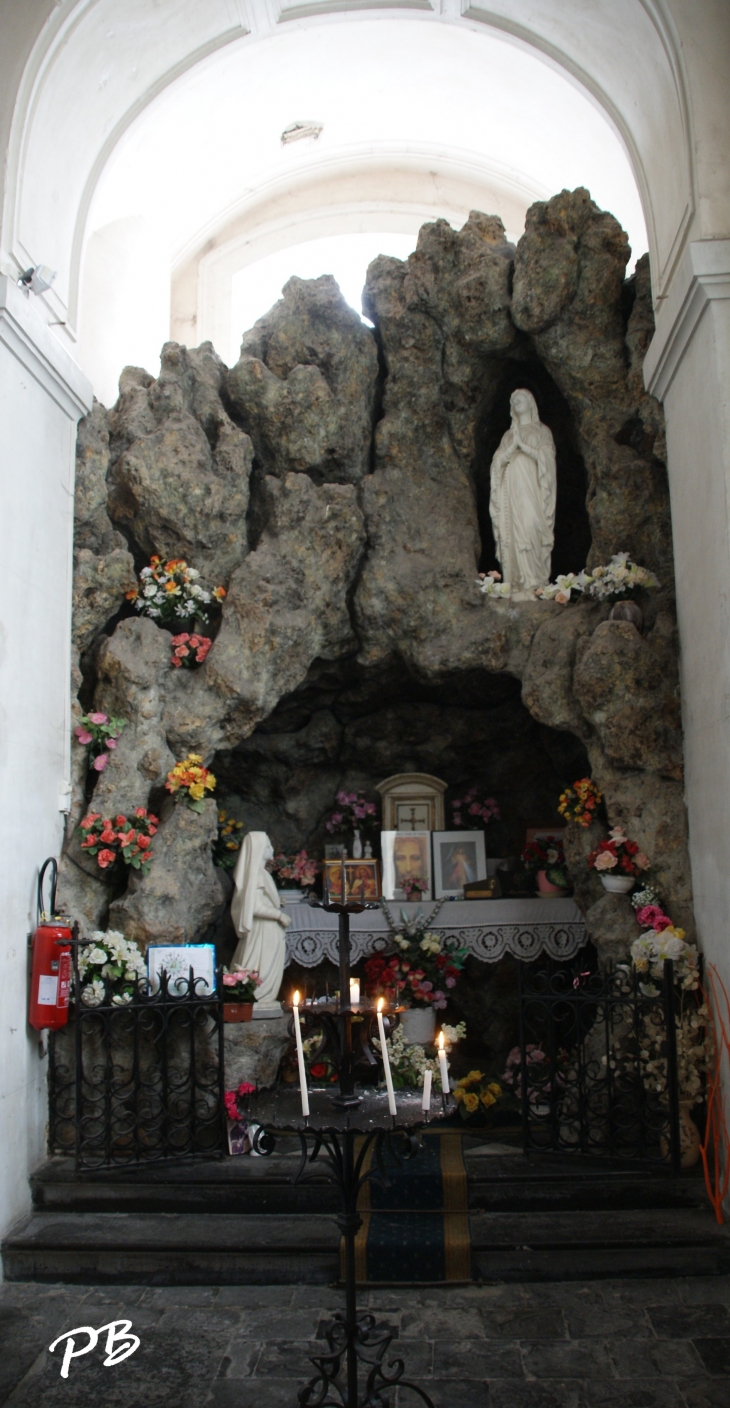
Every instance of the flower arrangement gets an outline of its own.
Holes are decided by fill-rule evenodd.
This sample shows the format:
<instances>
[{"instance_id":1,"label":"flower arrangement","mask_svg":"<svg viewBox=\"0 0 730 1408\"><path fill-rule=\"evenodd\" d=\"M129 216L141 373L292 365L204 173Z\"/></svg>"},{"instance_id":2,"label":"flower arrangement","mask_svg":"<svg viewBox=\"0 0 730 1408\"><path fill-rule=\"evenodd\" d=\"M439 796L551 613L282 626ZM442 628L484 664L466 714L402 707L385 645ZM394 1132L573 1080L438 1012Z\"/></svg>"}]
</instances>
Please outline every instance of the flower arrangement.
<instances>
[{"instance_id":1,"label":"flower arrangement","mask_svg":"<svg viewBox=\"0 0 730 1408\"><path fill-rule=\"evenodd\" d=\"M451 802L453 826L460 829L481 829L480 822L486 825L493 819L497 821L501 819L501 813L496 801L493 797L487 797L479 800L477 787L473 787L465 793L464 798L455 799Z\"/></svg>"},{"instance_id":2,"label":"flower arrangement","mask_svg":"<svg viewBox=\"0 0 730 1408\"><path fill-rule=\"evenodd\" d=\"M554 600L557 604L565 605L569 603L573 595L577 596L589 590L593 578L584 571L578 573L569 573L558 576L554 583L549 583L536 589L535 594L538 598L545 600Z\"/></svg>"},{"instance_id":3,"label":"flower arrangement","mask_svg":"<svg viewBox=\"0 0 730 1408\"><path fill-rule=\"evenodd\" d=\"M620 827L615 827L610 830L608 838L601 841L588 856L588 866L600 873L609 873L616 871L636 878L651 867L647 856L641 852L637 843L627 838Z\"/></svg>"},{"instance_id":4,"label":"flower arrangement","mask_svg":"<svg viewBox=\"0 0 730 1408\"><path fill-rule=\"evenodd\" d=\"M477 584L482 594L490 597L509 600L511 596L511 588L510 584L502 581L501 574L497 571L493 570L486 573L478 573Z\"/></svg>"},{"instance_id":5,"label":"flower arrangement","mask_svg":"<svg viewBox=\"0 0 730 1408\"><path fill-rule=\"evenodd\" d=\"M110 873L120 858L129 866L146 874L152 858L151 839L156 833L159 823L158 818L140 806L131 818L121 814L113 818L105 818L99 813L88 813L82 820L78 829L83 835L80 848L96 858L99 868Z\"/></svg>"},{"instance_id":6,"label":"flower arrangement","mask_svg":"<svg viewBox=\"0 0 730 1408\"><path fill-rule=\"evenodd\" d=\"M171 643L174 648L170 663L176 668L191 668L196 664L203 664L212 645L211 638L193 633L183 632L173 637Z\"/></svg>"},{"instance_id":7,"label":"flower arrangement","mask_svg":"<svg viewBox=\"0 0 730 1408\"><path fill-rule=\"evenodd\" d=\"M394 1088L400 1089L423 1087L425 1071L430 1070L437 1079L439 1074L439 1066L436 1046L424 1047L418 1044L410 1044L405 1041L405 1032L399 1024L391 1036L386 1037L386 1042ZM461 1022L454 1026L444 1024L441 1029L444 1035L444 1049L448 1055L453 1045L466 1036L466 1025ZM373 1041L373 1047L380 1053L380 1042L376 1037Z\"/></svg>"},{"instance_id":8,"label":"flower arrangement","mask_svg":"<svg viewBox=\"0 0 730 1408\"><path fill-rule=\"evenodd\" d=\"M259 974L253 970L237 970L233 972L223 972L224 1002L240 1004L248 1004L256 1001L256 988L262 983Z\"/></svg>"},{"instance_id":9,"label":"flower arrangement","mask_svg":"<svg viewBox=\"0 0 730 1408\"><path fill-rule=\"evenodd\" d=\"M250 1096L256 1094L256 1085L243 1080L236 1089L224 1092L224 1102L227 1118L234 1123L244 1118L248 1112L248 1101Z\"/></svg>"},{"instance_id":10,"label":"flower arrangement","mask_svg":"<svg viewBox=\"0 0 730 1408\"><path fill-rule=\"evenodd\" d=\"M650 998L659 996L665 960L673 961L675 984L679 990L676 1028L678 1081L681 1098L695 1103L701 1094L709 1060L708 1028L710 1015L700 984L699 955L697 947L686 942L685 931L674 925L659 901L659 895L653 887L648 886L631 896L637 920L644 932L631 945L632 966L640 976L639 988L643 995ZM646 1012L639 1035L639 1056L643 1082L648 1089L661 1092L667 1087L666 1041L663 1012L653 1006Z\"/></svg>"},{"instance_id":11,"label":"flower arrangement","mask_svg":"<svg viewBox=\"0 0 730 1408\"><path fill-rule=\"evenodd\" d=\"M126 593L126 599L133 603L136 610L163 624L176 620L188 621L195 617L207 623L208 617L206 609L213 600L219 603L226 597L225 589L220 585L209 592L199 584L199 571L188 566L184 559L175 559L164 562L160 556L156 555L150 559L150 564L141 570L138 587Z\"/></svg>"},{"instance_id":12,"label":"flower arrangement","mask_svg":"<svg viewBox=\"0 0 730 1408\"><path fill-rule=\"evenodd\" d=\"M570 880L565 859L563 843L561 839L557 837L536 838L527 844L520 858L528 871L545 871L546 877L550 884L564 888L570 887Z\"/></svg>"},{"instance_id":13,"label":"flower arrangement","mask_svg":"<svg viewBox=\"0 0 730 1408\"><path fill-rule=\"evenodd\" d=\"M403 892L407 902L418 902L427 885L427 883L422 875L409 873L399 877L399 887Z\"/></svg>"},{"instance_id":14,"label":"flower arrangement","mask_svg":"<svg viewBox=\"0 0 730 1408\"><path fill-rule=\"evenodd\" d=\"M338 833L345 829L371 830L377 826L377 804L366 799L364 793L339 790L336 795L337 806L326 823L326 831L330 834Z\"/></svg>"},{"instance_id":15,"label":"flower arrangement","mask_svg":"<svg viewBox=\"0 0 730 1408\"><path fill-rule=\"evenodd\" d=\"M109 717L104 713L98 711L84 716L74 730L78 743L87 748L90 766L97 772L101 772L106 767L110 753L116 748L118 739L127 722L121 718Z\"/></svg>"},{"instance_id":16,"label":"flower arrangement","mask_svg":"<svg viewBox=\"0 0 730 1408\"><path fill-rule=\"evenodd\" d=\"M126 940L119 931L93 931L88 942L78 947L78 963L80 986L79 998L85 1005L96 1006L104 1004L122 1005L130 1003L136 994L139 982L146 977L145 961L136 943Z\"/></svg>"},{"instance_id":17,"label":"flower arrangement","mask_svg":"<svg viewBox=\"0 0 730 1408\"><path fill-rule=\"evenodd\" d=\"M365 964L365 990L372 996L383 994L392 1002L399 1000L406 1006L445 1008L447 1004L446 990L454 987L467 955L466 949L456 947L456 941L445 938L434 932L407 934L401 931L393 934L393 941L399 952L397 956L387 957L381 953L374 954Z\"/></svg>"},{"instance_id":18,"label":"flower arrangement","mask_svg":"<svg viewBox=\"0 0 730 1408\"><path fill-rule=\"evenodd\" d=\"M633 562L626 551L614 555L608 564L595 567L590 573L584 571L559 575L554 582L536 588L534 594L537 599L554 601L565 606L575 597L584 594L599 600L625 597L637 590L653 590L659 587L660 583L651 571ZM477 585L482 593L489 597L510 599L511 595L511 585L502 581L499 571L478 574Z\"/></svg>"},{"instance_id":19,"label":"flower arrangement","mask_svg":"<svg viewBox=\"0 0 730 1408\"><path fill-rule=\"evenodd\" d=\"M230 816L222 807L218 812L218 827L217 836L213 844L213 863L220 868L229 870L235 867L241 843L244 824Z\"/></svg>"},{"instance_id":20,"label":"flower arrangement","mask_svg":"<svg viewBox=\"0 0 730 1408\"><path fill-rule=\"evenodd\" d=\"M559 798L558 811L568 822L572 822L585 829L589 827L602 803L603 799L602 794L590 778L586 777L575 782L572 787L566 788Z\"/></svg>"},{"instance_id":21,"label":"flower arrangement","mask_svg":"<svg viewBox=\"0 0 730 1408\"><path fill-rule=\"evenodd\" d=\"M312 885L320 869L319 862L308 855L306 847L291 857L279 852L265 866L272 874L277 885L280 889L282 881L291 883L305 889Z\"/></svg>"},{"instance_id":22,"label":"flower arrangement","mask_svg":"<svg viewBox=\"0 0 730 1408\"><path fill-rule=\"evenodd\" d=\"M575 596L585 594L597 600L607 600L624 597L638 589L649 590L657 589L661 584L651 571L634 563L626 552L614 554L609 564L595 567L591 572L570 573L557 577L555 582L536 589L536 596L565 605Z\"/></svg>"},{"instance_id":23,"label":"flower arrangement","mask_svg":"<svg viewBox=\"0 0 730 1408\"><path fill-rule=\"evenodd\" d=\"M174 768L168 773L165 787L172 794L184 792L187 805L192 810L202 813L204 806L205 792L215 790L216 778L208 769L203 766L202 755L190 753L184 760L175 764Z\"/></svg>"},{"instance_id":24,"label":"flower arrangement","mask_svg":"<svg viewBox=\"0 0 730 1408\"><path fill-rule=\"evenodd\" d=\"M491 1080L479 1070L473 1070L466 1076L457 1081L453 1091L462 1118L467 1119L479 1112L485 1111L493 1106L502 1098L504 1093L500 1084Z\"/></svg>"}]
</instances>

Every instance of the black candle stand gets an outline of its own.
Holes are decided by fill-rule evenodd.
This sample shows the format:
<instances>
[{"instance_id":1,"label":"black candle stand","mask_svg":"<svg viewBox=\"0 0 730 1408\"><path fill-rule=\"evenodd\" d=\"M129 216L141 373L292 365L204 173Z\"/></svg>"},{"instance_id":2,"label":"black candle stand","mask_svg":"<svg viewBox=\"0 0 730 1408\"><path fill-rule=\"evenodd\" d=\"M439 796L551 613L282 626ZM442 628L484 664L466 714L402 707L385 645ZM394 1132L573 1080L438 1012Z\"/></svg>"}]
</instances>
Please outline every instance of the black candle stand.
<instances>
[{"instance_id":1,"label":"black candle stand","mask_svg":"<svg viewBox=\"0 0 730 1408\"><path fill-rule=\"evenodd\" d=\"M330 903L312 900L312 904L339 915L339 967L340 997L337 1019L339 1089L337 1095L324 1097L331 1109L330 1119L324 1109L321 1120L315 1111L299 1125L287 1118L283 1106L292 1102L293 1091L275 1100L271 1119L262 1110L254 1144L278 1133L297 1134L301 1145L301 1160L294 1182L302 1181L317 1158L325 1158L332 1178L341 1193L342 1207L336 1220L344 1241L345 1279L345 1310L336 1314L324 1333L329 1351L311 1357L316 1373L298 1393L299 1408L391 1408L391 1389L408 1390L427 1408L435 1408L427 1392L406 1377L403 1358L386 1359L396 1332L392 1327L377 1323L373 1314L358 1314L355 1241L363 1222L357 1208L358 1194L368 1180L386 1187L389 1181L382 1158L387 1147L399 1163L415 1155L419 1148L418 1132L429 1119L417 1104L412 1123L399 1122L389 1114L389 1123L381 1123L382 1097L362 1097L355 1089L350 992L350 914L380 907L375 902ZM360 1370L366 1377L360 1397ZM442 1095L442 1114L447 1112L446 1098ZM312 1092L313 1104L319 1103Z\"/></svg>"}]
</instances>

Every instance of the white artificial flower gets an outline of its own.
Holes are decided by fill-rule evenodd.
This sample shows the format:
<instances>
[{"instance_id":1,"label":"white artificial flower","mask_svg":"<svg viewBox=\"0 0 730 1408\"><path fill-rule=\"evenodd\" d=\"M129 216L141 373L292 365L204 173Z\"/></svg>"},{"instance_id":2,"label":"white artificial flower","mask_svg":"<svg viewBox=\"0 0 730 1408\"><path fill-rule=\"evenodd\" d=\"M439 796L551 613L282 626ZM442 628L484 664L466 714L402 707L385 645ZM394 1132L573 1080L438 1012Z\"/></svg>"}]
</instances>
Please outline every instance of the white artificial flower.
<instances>
[{"instance_id":1,"label":"white artificial flower","mask_svg":"<svg viewBox=\"0 0 730 1408\"><path fill-rule=\"evenodd\" d=\"M157 586L153 584L149 584L144 587L143 591L143 595L147 598L155 597L157 593Z\"/></svg>"},{"instance_id":2,"label":"white artificial flower","mask_svg":"<svg viewBox=\"0 0 730 1408\"><path fill-rule=\"evenodd\" d=\"M83 1002L87 1005L99 1005L104 1002L105 992L105 987L103 982L99 979L95 978L82 989L81 997Z\"/></svg>"}]
</instances>

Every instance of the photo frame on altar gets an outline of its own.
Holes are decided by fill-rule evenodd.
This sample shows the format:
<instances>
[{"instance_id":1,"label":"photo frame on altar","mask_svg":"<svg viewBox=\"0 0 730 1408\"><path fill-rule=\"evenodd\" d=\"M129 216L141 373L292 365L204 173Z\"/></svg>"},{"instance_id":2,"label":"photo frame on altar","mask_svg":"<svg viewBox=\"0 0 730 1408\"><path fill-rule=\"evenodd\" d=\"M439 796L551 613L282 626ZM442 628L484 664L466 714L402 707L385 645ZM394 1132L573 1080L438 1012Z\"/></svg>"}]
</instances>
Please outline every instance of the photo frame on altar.
<instances>
[{"instance_id":1,"label":"photo frame on altar","mask_svg":"<svg viewBox=\"0 0 730 1408\"><path fill-rule=\"evenodd\" d=\"M377 860L371 858L347 859L344 864L346 896L346 902L375 902L381 897L380 865ZM324 902L337 904L342 902L342 860L325 859L323 873Z\"/></svg>"},{"instance_id":2,"label":"photo frame on altar","mask_svg":"<svg viewBox=\"0 0 730 1408\"><path fill-rule=\"evenodd\" d=\"M487 865L484 832L480 830L442 831L433 833L434 895L435 899L464 897L464 886L487 878Z\"/></svg>"},{"instance_id":3,"label":"photo frame on altar","mask_svg":"<svg viewBox=\"0 0 730 1408\"><path fill-rule=\"evenodd\" d=\"M383 830L381 834L381 850L383 870L383 895L386 900L407 900L407 894L400 882L408 876L418 876L423 882L424 888L419 896L423 900L431 900L433 891L431 847L431 831L391 831Z\"/></svg>"}]
</instances>

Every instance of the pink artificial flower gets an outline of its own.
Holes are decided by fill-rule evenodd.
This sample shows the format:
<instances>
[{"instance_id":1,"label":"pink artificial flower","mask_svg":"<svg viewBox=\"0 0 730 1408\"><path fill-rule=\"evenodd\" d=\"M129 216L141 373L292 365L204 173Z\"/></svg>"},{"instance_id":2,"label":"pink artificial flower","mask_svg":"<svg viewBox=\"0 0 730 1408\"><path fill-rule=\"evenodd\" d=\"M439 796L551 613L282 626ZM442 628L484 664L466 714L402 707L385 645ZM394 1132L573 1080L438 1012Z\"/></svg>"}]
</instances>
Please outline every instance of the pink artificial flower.
<instances>
[{"instance_id":1,"label":"pink artificial flower","mask_svg":"<svg viewBox=\"0 0 730 1408\"><path fill-rule=\"evenodd\" d=\"M108 717L103 713L98 712L88 715L90 722L96 725L101 725L108 722Z\"/></svg>"},{"instance_id":2,"label":"pink artificial flower","mask_svg":"<svg viewBox=\"0 0 730 1408\"><path fill-rule=\"evenodd\" d=\"M456 978L449 976L445 980L445 984L447 988L453 988L456 983Z\"/></svg>"},{"instance_id":3,"label":"pink artificial flower","mask_svg":"<svg viewBox=\"0 0 730 1408\"><path fill-rule=\"evenodd\" d=\"M178 668L182 668L182 660L178 659L173 656L171 659L171 663L173 667Z\"/></svg>"},{"instance_id":4,"label":"pink artificial flower","mask_svg":"<svg viewBox=\"0 0 730 1408\"><path fill-rule=\"evenodd\" d=\"M78 741L82 746L86 746L93 741L93 735L86 730L83 726L80 725L74 730Z\"/></svg>"},{"instance_id":5,"label":"pink artificial flower","mask_svg":"<svg viewBox=\"0 0 730 1408\"><path fill-rule=\"evenodd\" d=\"M636 910L636 915L637 921L642 928L649 928L653 929L657 932L661 932L665 929L671 927L672 923L671 919L664 914L660 906L656 905L645 905Z\"/></svg>"},{"instance_id":6,"label":"pink artificial flower","mask_svg":"<svg viewBox=\"0 0 730 1408\"><path fill-rule=\"evenodd\" d=\"M101 868L107 868L116 859L115 854L112 850L104 849L98 853L97 859L98 863Z\"/></svg>"},{"instance_id":7,"label":"pink artificial flower","mask_svg":"<svg viewBox=\"0 0 730 1408\"><path fill-rule=\"evenodd\" d=\"M570 600L570 594L562 591L558 591L555 595L554 599L556 603L561 604L568 604Z\"/></svg>"},{"instance_id":8,"label":"pink artificial flower","mask_svg":"<svg viewBox=\"0 0 730 1408\"><path fill-rule=\"evenodd\" d=\"M242 1081L238 1088L237 1095L244 1096L255 1093L256 1089L256 1086L250 1082Z\"/></svg>"},{"instance_id":9,"label":"pink artificial flower","mask_svg":"<svg viewBox=\"0 0 730 1408\"><path fill-rule=\"evenodd\" d=\"M185 644L184 644L177 647L174 652L175 657L181 659L188 656L190 652Z\"/></svg>"},{"instance_id":10,"label":"pink artificial flower","mask_svg":"<svg viewBox=\"0 0 730 1408\"><path fill-rule=\"evenodd\" d=\"M95 758L92 765L93 769L99 772L103 771L107 764L109 759L109 754L102 754Z\"/></svg>"},{"instance_id":11,"label":"pink artificial flower","mask_svg":"<svg viewBox=\"0 0 730 1408\"><path fill-rule=\"evenodd\" d=\"M223 973L223 984L227 986L236 986L241 980L243 975L236 973Z\"/></svg>"},{"instance_id":12,"label":"pink artificial flower","mask_svg":"<svg viewBox=\"0 0 730 1408\"><path fill-rule=\"evenodd\" d=\"M171 643L175 646L186 644L191 638L188 632L184 632L172 637Z\"/></svg>"},{"instance_id":13,"label":"pink artificial flower","mask_svg":"<svg viewBox=\"0 0 730 1408\"><path fill-rule=\"evenodd\" d=\"M117 745L117 739L112 737L106 739L105 746L110 750L114 750Z\"/></svg>"},{"instance_id":14,"label":"pink artificial flower","mask_svg":"<svg viewBox=\"0 0 730 1408\"><path fill-rule=\"evenodd\" d=\"M501 573L495 570L490 570L486 575L496 581L501 581L502 579Z\"/></svg>"},{"instance_id":15,"label":"pink artificial flower","mask_svg":"<svg viewBox=\"0 0 730 1408\"><path fill-rule=\"evenodd\" d=\"M634 856L634 865L641 870L649 870L651 863L648 857L642 852L640 852Z\"/></svg>"},{"instance_id":16,"label":"pink artificial flower","mask_svg":"<svg viewBox=\"0 0 730 1408\"><path fill-rule=\"evenodd\" d=\"M617 866L618 858L610 851L607 850L599 852L595 861L595 869L600 872L612 870Z\"/></svg>"}]
</instances>

